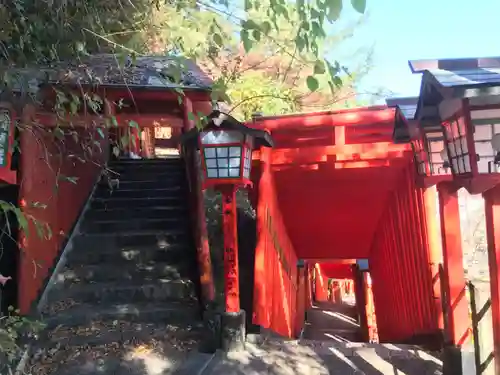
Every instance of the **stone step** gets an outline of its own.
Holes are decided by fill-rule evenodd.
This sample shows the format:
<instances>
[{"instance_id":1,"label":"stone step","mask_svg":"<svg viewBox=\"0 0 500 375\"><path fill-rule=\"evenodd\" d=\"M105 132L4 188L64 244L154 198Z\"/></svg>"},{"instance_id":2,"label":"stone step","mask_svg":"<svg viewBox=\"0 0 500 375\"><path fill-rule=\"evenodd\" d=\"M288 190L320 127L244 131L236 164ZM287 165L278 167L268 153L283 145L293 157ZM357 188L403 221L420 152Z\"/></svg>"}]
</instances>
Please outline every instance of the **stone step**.
<instances>
[{"instance_id":1,"label":"stone step","mask_svg":"<svg viewBox=\"0 0 500 375\"><path fill-rule=\"evenodd\" d=\"M45 336L40 343L45 349L53 347L67 347L94 346L109 343L126 343L143 342L151 340L160 341L178 331L179 325L182 325L184 339L190 337L197 340L199 338L201 330L201 324L192 325L183 323L171 322L173 323L161 322L139 322L117 319L106 321L100 319L88 322L87 324L74 326L59 326L51 330L47 330Z\"/></svg>"},{"instance_id":2,"label":"stone step","mask_svg":"<svg viewBox=\"0 0 500 375\"><path fill-rule=\"evenodd\" d=\"M71 327L88 324L90 322L96 320L106 321L113 320L125 320L133 322L162 322L172 324L177 324L185 322L195 322L200 320L200 312L198 302L191 300L173 300L166 302L154 302L150 301L142 302L133 302L129 301L119 304L111 304L107 301L100 304L81 302L68 298L49 304L42 312L41 319L47 329L51 329L61 326Z\"/></svg>"},{"instance_id":3,"label":"stone step","mask_svg":"<svg viewBox=\"0 0 500 375\"><path fill-rule=\"evenodd\" d=\"M93 283L74 283L69 286L62 286L55 284L48 294L47 299L48 304L67 299L72 299L75 301L87 303L111 303L121 304L129 302L146 302L151 301L162 302L167 302L173 300L196 300L196 294L195 285L188 279L181 280L159 279L152 281L118 281L106 283L101 282Z\"/></svg>"},{"instance_id":4,"label":"stone step","mask_svg":"<svg viewBox=\"0 0 500 375\"><path fill-rule=\"evenodd\" d=\"M178 186L164 187L142 188L129 188L125 186L121 186L115 189L110 189L109 186L104 185L100 185L96 190L93 197L96 198L108 198L112 197L119 198L166 197L166 196L171 197L171 196L179 198L186 198L186 192L184 187Z\"/></svg>"},{"instance_id":5,"label":"stone step","mask_svg":"<svg viewBox=\"0 0 500 375\"><path fill-rule=\"evenodd\" d=\"M189 232L190 229L188 217L182 216L178 218L137 218L139 219L124 218L112 220L97 220L99 219L85 220L82 224L82 231L89 234L94 233L120 232L127 231L165 231L185 231Z\"/></svg>"},{"instance_id":6,"label":"stone step","mask_svg":"<svg viewBox=\"0 0 500 375\"><path fill-rule=\"evenodd\" d=\"M114 179L118 179L121 181L144 181L155 180L166 181L171 180L180 181L185 180L186 176L186 171L182 168L159 169L143 168L135 168L133 169L127 168L123 169L112 170L108 171L110 178Z\"/></svg>"},{"instance_id":7,"label":"stone step","mask_svg":"<svg viewBox=\"0 0 500 375\"><path fill-rule=\"evenodd\" d=\"M193 272L193 267L188 264L173 265L168 263L154 261L143 263L132 262L118 266L114 263L104 263L88 265L83 265L65 269L56 275L55 283L67 285L77 282L107 282L123 280L126 281L135 281L140 282L153 281L157 279L165 279L178 280L191 277Z\"/></svg>"},{"instance_id":8,"label":"stone step","mask_svg":"<svg viewBox=\"0 0 500 375\"><path fill-rule=\"evenodd\" d=\"M175 165L179 166L180 165L184 165L184 161L181 157L175 157L177 158L154 159L125 160L124 159L111 161L108 164L108 168L117 167L137 167L150 166L154 167L156 166Z\"/></svg>"},{"instance_id":9,"label":"stone step","mask_svg":"<svg viewBox=\"0 0 500 375\"><path fill-rule=\"evenodd\" d=\"M132 375L173 374L186 358L186 353L196 349L201 336L195 327L172 326L164 325L157 325L155 330L143 329L151 335L141 334L136 327L123 330L122 339L100 343L98 339L82 340L77 339L48 341L32 351L33 354L27 366L32 374L73 375L86 375L109 374ZM79 341L88 341L82 345L73 345ZM136 337L130 337L129 331L136 332ZM77 336L85 337L85 333ZM107 337L112 338L113 334Z\"/></svg>"},{"instance_id":10,"label":"stone step","mask_svg":"<svg viewBox=\"0 0 500 375\"><path fill-rule=\"evenodd\" d=\"M114 264L118 267L122 267L128 264L134 264L152 262L163 262L176 265L193 263L196 255L196 250L192 245L185 242L175 242L157 238L154 236L142 236L144 243L139 241L127 243L126 238L122 237L114 237L107 234L102 235L84 236L77 236L73 243L73 249L66 256L67 267L72 267L87 264L99 264L110 263Z\"/></svg>"},{"instance_id":11,"label":"stone step","mask_svg":"<svg viewBox=\"0 0 500 375\"><path fill-rule=\"evenodd\" d=\"M98 219L107 220L116 220L145 219L154 219L171 218L171 217L188 220L189 210L187 205L182 204L177 206L167 206L145 207L132 208L128 207L124 208L108 209L109 210L101 209L94 209L88 210L85 214L85 220L94 220Z\"/></svg>"},{"instance_id":12,"label":"stone step","mask_svg":"<svg viewBox=\"0 0 500 375\"><path fill-rule=\"evenodd\" d=\"M180 172L178 173L159 176L156 174L149 176L149 178L137 179L129 179L125 178L126 176L119 175L113 176L112 173L110 179L115 179L119 180L117 188L134 189L165 187L186 186L187 182L185 174ZM109 189L110 182L109 179L104 176L102 176L98 183L98 188L105 187Z\"/></svg>"},{"instance_id":13,"label":"stone step","mask_svg":"<svg viewBox=\"0 0 500 375\"><path fill-rule=\"evenodd\" d=\"M95 251L105 249L111 247L116 249L118 247L140 247L157 246L161 249L166 249L173 245L190 243L191 237L184 231L159 231L115 232L92 234L80 234L75 237L74 242L74 247L82 247L90 248Z\"/></svg>"},{"instance_id":14,"label":"stone step","mask_svg":"<svg viewBox=\"0 0 500 375\"><path fill-rule=\"evenodd\" d=\"M127 208L147 208L159 206L172 206L176 207L187 204L187 199L181 199L177 196L147 197L138 198L116 197L111 194L111 197L103 198L92 198L90 205L90 209L104 209Z\"/></svg>"}]
</instances>

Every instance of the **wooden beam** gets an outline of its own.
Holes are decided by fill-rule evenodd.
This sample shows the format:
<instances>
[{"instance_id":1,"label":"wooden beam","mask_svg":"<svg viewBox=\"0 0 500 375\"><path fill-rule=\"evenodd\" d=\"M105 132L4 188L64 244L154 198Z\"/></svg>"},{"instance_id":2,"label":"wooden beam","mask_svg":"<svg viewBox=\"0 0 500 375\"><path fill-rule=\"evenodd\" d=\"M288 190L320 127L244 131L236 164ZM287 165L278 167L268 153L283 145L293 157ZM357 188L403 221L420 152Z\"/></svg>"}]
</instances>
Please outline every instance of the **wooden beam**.
<instances>
[{"instance_id":1,"label":"wooden beam","mask_svg":"<svg viewBox=\"0 0 500 375\"><path fill-rule=\"evenodd\" d=\"M360 161L374 159L387 158L402 157L406 151L407 145L396 145L388 143L380 143L376 144L362 144L334 146L325 146L313 147L302 149L277 149L272 151L272 155L271 164L286 164L295 163L299 164L310 163L324 162L328 161L328 157L333 155L340 156L342 160L350 160L354 159L353 155L357 155L356 159Z\"/></svg>"},{"instance_id":2,"label":"wooden beam","mask_svg":"<svg viewBox=\"0 0 500 375\"><path fill-rule=\"evenodd\" d=\"M271 131L280 129L285 130L296 128L308 128L322 126L328 126L332 127L339 126L359 126L386 122L389 124L395 120L395 108L376 107L372 109L361 109L332 112L324 112L275 117L266 117L260 118L252 125Z\"/></svg>"},{"instance_id":3,"label":"wooden beam","mask_svg":"<svg viewBox=\"0 0 500 375\"><path fill-rule=\"evenodd\" d=\"M129 127L131 121L137 123L141 127L159 127L166 126L164 127L183 128L184 123L182 118L168 115L159 115L121 114L115 116L118 127ZM67 126L87 127L92 125L99 126L105 125L106 116L89 116L72 118L67 120L68 124ZM36 121L42 125L47 126L55 126L57 119L56 115L48 113L37 113L35 116ZM112 124L115 123L113 119Z\"/></svg>"}]
</instances>

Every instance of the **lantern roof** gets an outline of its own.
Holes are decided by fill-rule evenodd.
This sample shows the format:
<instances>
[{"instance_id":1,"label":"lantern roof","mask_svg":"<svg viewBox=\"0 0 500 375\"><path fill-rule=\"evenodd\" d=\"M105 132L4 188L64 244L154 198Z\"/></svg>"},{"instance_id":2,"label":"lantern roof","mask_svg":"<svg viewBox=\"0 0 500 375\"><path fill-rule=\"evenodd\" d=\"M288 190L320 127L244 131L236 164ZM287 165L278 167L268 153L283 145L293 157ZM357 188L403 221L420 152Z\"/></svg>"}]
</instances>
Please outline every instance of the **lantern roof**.
<instances>
[{"instance_id":1,"label":"lantern roof","mask_svg":"<svg viewBox=\"0 0 500 375\"><path fill-rule=\"evenodd\" d=\"M424 107L437 106L443 99L460 98L468 98L480 96L500 95L500 57L489 57L485 58L438 59L430 60L417 60L409 61L409 65L412 73L422 73L422 80L417 111L418 118L422 117L421 111Z\"/></svg>"},{"instance_id":2,"label":"lantern roof","mask_svg":"<svg viewBox=\"0 0 500 375\"><path fill-rule=\"evenodd\" d=\"M274 147L274 142L271 136L267 131L248 127L244 124L228 114L215 109L211 114L207 116L207 123L200 129L196 127L185 133L181 137L181 143L187 146L198 147L198 138L200 131L207 130L234 130L253 137L254 141L254 146L257 148L262 146L265 147Z\"/></svg>"},{"instance_id":3,"label":"lantern roof","mask_svg":"<svg viewBox=\"0 0 500 375\"><path fill-rule=\"evenodd\" d=\"M482 58L478 58L436 59L431 59L411 60L408 62L412 73L422 73L427 70L440 70L455 71L468 70L482 68L500 68L500 57L484 57Z\"/></svg>"},{"instance_id":4,"label":"lantern roof","mask_svg":"<svg viewBox=\"0 0 500 375\"><path fill-rule=\"evenodd\" d=\"M387 98L386 101L387 106L392 107L398 106L401 111L407 120L413 120L415 117L415 113L417 108L419 97L395 97L393 98Z\"/></svg>"},{"instance_id":5,"label":"lantern roof","mask_svg":"<svg viewBox=\"0 0 500 375\"><path fill-rule=\"evenodd\" d=\"M182 89L210 90L213 82L192 60L179 57L155 56L141 56L135 57L112 54L96 54L85 56L73 61L60 61L40 66L23 68L12 68L13 84L13 91L36 92L41 85L86 85L99 86L105 88L125 88L132 89L141 88L161 90Z\"/></svg>"},{"instance_id":6,"label":"lantern roof","mask_svg":"<svg viewBox=\"0 0 500 375\"><path fill-rule=\"evenodd\" d=\"M409 122L413 120L414 116L414 111L416 108L416 103L418 98L407 97L405 98L390 98L386 99L387 106L392 108L396 108L395 115L393 135L393 139L394 143L406 143L411 141L411 135L409 127Z\"/></svg>"}]
</instances>

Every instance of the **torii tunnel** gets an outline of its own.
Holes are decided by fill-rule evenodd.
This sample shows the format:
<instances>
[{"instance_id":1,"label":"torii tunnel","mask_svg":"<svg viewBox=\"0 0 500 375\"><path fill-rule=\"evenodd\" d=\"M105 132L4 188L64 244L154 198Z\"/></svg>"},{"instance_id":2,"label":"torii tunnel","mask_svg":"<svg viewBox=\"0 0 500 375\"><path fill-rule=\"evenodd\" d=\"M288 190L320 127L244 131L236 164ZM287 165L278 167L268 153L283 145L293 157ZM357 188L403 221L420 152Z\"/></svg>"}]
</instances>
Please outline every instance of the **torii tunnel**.
<instances>
[{"instance_id":1,"label":"torii tunnel","mask_svg":"<svg viewBox=\"0 0 500 375\"><path fill-rule=\"evenodd\" d=\"M256 250L253 322L287 336L296 336L303 326L303 312L310 304L312 290L311 271L315 268L316 285L329 278L352 278L356 284L372 288L378 338L382 342L410 342L419 338L431 338L434 342L443 328L438 266L442 259L439 233L432 228L439 227L436 211L436 190L417 187L413 153L409 144L394 144L392 138L395 122L405 121L398 108L379 106L339 111L256 118L251 125L270 131L276 146L272 149L263 149L254 156L254 196L258 202L258 242ZM369 280L356 274L354 265L357 259L369 259ZM316 287L316 298L320 298L320 288ZM297 262L306 264L304 268L296 267Z\"/></svg>"}]
</instances>

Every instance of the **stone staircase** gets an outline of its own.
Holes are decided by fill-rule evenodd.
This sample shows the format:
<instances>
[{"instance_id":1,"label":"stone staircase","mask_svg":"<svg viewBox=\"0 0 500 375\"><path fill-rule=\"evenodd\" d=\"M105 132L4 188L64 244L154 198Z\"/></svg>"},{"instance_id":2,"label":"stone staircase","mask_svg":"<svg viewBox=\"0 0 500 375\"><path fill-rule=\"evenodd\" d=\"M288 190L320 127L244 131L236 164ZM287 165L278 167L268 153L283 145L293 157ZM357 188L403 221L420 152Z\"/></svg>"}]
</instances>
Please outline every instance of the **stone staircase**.
<instances>
[{"instance_id":1,"label":"stone staircase","mask_svg":"<svg viewBox=\"0 0 500 375\"><path fill-rule=\"evenodd\" d=\"M108 167L119 174L119 186L112 188L104 176L98 184L78 229L63 257L63 266L50 283L42 311L42 319L46 326L30 360L32 374L168 374L175 370L188 350L196 346L202 331L198 298L199 284L195 250L190 229L185 172L182 160L178 158L161 160L139 160L115 161Z\"/></svg>"}]
</instances>

